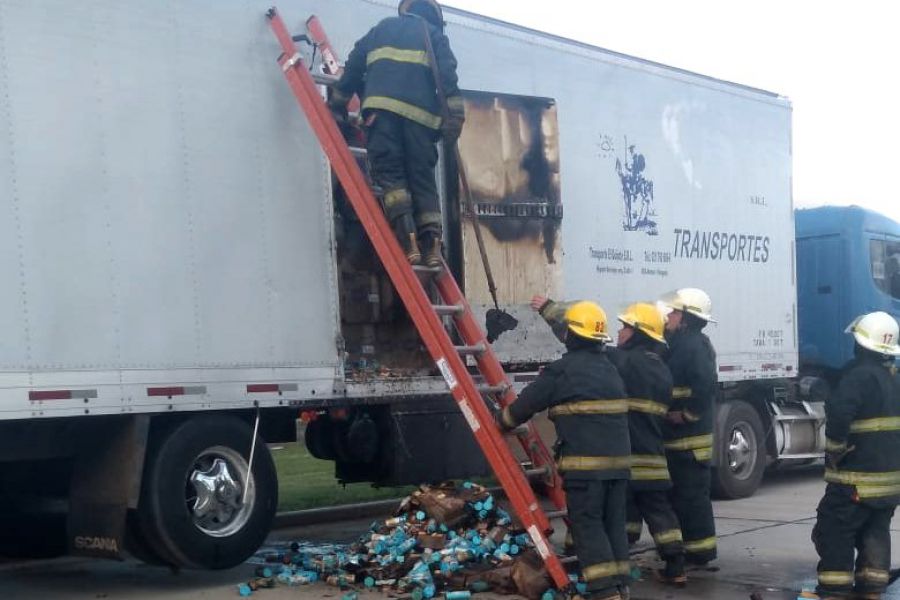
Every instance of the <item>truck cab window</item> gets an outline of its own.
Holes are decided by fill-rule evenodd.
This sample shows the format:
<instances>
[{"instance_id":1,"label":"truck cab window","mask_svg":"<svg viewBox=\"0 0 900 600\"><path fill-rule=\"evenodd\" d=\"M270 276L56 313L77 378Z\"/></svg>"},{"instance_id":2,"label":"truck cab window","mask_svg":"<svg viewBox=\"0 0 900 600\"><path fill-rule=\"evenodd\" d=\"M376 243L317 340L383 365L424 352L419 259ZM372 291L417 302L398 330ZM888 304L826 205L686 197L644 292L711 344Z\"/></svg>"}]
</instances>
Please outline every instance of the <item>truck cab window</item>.
<instances>
[{"instance_id":1,"label":"truck cab window","mask_svg":"<svg viewBox=\"0 0 900 600\"><path fill-rule=\"evenodd\" d=\"M871 240L870 244L871 266L872 277L877 287L894 298L900 300L900 241Z\"/></svg>"}]
</instances>

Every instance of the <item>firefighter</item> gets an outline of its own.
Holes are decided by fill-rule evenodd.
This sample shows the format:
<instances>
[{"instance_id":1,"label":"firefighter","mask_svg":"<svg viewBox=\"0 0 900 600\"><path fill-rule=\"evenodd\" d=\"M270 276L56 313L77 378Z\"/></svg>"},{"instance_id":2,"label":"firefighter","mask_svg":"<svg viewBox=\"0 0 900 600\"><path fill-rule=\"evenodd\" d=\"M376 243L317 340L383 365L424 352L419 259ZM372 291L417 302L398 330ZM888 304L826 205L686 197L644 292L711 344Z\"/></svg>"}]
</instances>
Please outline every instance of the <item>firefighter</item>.
<instances>
[{"instance_id":1,"label":"firefighter","mask_svg":"<svg viewBox=\"0 0 900 600\"><path fill-rule=\"evenodd\" d=\"M343 74L333 89L329 103L338 120L346 122L348 101L356 94L362 99L362 112L367 135L367 154L373 180L383 189L386 215L409 262L416 265L422 261L420 246L425 250L424 263L432 267L441 265L442 218L434 171L438 156L436 145L442 134L447 144L455 144L464 123L464 109L457 82L457 63L445 34L441 7L433 0L403 0L399 6L399 16L383 20L358 41L348 57ZM442 95L447 105L442 106Z\"/></svg>"},{"instance_id":2,"label":"firefighter","mask_svg":"<svg viewBox=\"0 0 900 600\"><path fill-rule=\"evenodd\" d=\"M697 565L704 565L717 557L715 525L710 495L714 411L717 386L716 355L711 343L702 330L712 320L710 298L704 291L694 288L682 288L663 297L660 302L668 309L665 337L669 347L665 358L673 379L673 401L668 414L664 431L667 462L673 485L670 494L671 502L681 526L686 562Z\"/></svg>"},{"instance_id":3,"label":"firefighter","mask_svg":"<svg viewBox=\"0 0 900 600\"><path fill-rule=\"evenodd\" d=\"M619 331L616 350L611 356L623 378L629 399L629 428L632 457L631 479L629 490L627 530L630 544L639 540L643 521L647 522L659 555L665 562L665 568L657 574L663 582L682 586L687 580L684 570L684 552L681 527L667 495L672 486L663 441L663 424L672 400L672 377L662 357L665 350L664 321L659 309L652 304L638 303L628 307L618 318L622 326Z\"/></svg>"},{"instance_id":4,"label":"firefighter","mask_svg":"<svg viewBox=\"0 0 900 600\"><path fill-rule=\"evenodd\" d=\"M605 312L593 302L577 302L565 311L566 331L564 337L567 350L563 357L546 367L534 382L526 387L515 402L502 411L501 426L510 430L546 408L556 427L558 468L564 478L571 532L590 599L621 600L619 587L626 584L630 569L627 538L625 528L627 483L630 473L630 452L627 417L628 405L622 380L607 355L605 343L609 341Z\"/></svg>"},{"instance_id":5,"label":"firefighter","mask_svg":"<svg viewBox=\"0 0 900 600\"><path fill-rule=\"evenodd\" d=\"M874 312L856 318L845 331L853 335L855 357L844 369L837 391L826 401L826 490L817 510L817 521L811 536L819 556L817 593L823 598L879 599L889 581L890 557L890 522L900 498L900 380L894 367L895 357L900 356L898 324L888 313Z\"/></svg>"}]
</instances>

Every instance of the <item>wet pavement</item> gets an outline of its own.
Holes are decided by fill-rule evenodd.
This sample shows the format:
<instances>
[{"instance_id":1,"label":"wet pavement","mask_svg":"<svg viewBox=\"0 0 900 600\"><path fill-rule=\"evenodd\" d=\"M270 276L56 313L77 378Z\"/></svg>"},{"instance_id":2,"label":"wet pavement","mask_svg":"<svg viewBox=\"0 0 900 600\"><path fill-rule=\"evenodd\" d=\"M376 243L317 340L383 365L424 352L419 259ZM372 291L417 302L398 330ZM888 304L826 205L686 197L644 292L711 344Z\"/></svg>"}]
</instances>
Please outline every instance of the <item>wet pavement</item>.
<instances>
[{"instance_id":1,"label":"wet pavement","mask_svg":"<svg viewBox=\"0 0 900 600\"><path fill-rule=\"evenodd\" d=\"M637 546L634 558L646 576L632 587L633 600L682 600L702 598L719 600L748 599L754 591L767 600L795 599L800 589L814 587L816 556L809 537L815 521L815 508L824 489L819 468L770 475L760 490L753 498L715 503L719 541L719 559L713 563L716 570L691 571L689 587L678 590L659 585L649 575L650 569L659 565L652 549L644 540ZM0 567L0 599L56 598L65 599L145 599L186 600L238 598L236 585L249 578L253 570L250 565L220 572L173 572L132 562L119 563L78 559L61 559ZM366 530L371 519L277 531L271 541L298 540L317 542L350 542ZM342 595L336 588L319 585L258 591L252 596L261 600L332 598L339 600ZM895 519L892 536L895 548L900 547L900 521ZM361 600L389 597L379 592L360 593ZM885 597L900 600L899 581ZM513 597L481 594L475 597L487 600Z\"/></svg>"}]
</instances>

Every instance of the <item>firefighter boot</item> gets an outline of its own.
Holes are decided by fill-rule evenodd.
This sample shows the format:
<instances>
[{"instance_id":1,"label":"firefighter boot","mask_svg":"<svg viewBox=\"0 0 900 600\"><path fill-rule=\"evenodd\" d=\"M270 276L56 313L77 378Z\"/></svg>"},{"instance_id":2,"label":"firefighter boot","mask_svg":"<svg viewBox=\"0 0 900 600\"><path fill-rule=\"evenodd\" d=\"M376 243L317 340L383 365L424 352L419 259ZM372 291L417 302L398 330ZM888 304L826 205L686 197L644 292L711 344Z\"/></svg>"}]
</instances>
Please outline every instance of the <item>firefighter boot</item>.
<instances>
[{"instance_id":1,"label":"firefighter boot","mask_svg":"<svg viewBox=\"0 0 900 600\"><path fill-rule=\"evenodd\" d=\"M414 221L411 214L405 213L395 218L392 223L395 235L408 260L411 265L416 265L420 264L422 256L418 246Z\"/></svg>"},{"instance_id":2,"label":"firefighter boot","mask_svg":"<svg viewBox=\"0 0 900 600\"><path fill-rule=\"evenodd\" d=\"M423 247L425 252L424 259L425 266L432 268L437 268L441 266L443 262L442 253L442 245L440 233L429 229L424 231L421 237Z\"/></svg>"},{"instance_id":3,"label":"firefighter boot","mask_svg":"<svg viewBox=\"0 0 900 600\"><path fill-rule=\"evenodd\" d=\"M684 566L684 555L674 555L666 558L665 568L657 572L657 577L660 582L670 585L674 585L680 587L684 586L687 582Z\"/></svg>"}]
</instances>

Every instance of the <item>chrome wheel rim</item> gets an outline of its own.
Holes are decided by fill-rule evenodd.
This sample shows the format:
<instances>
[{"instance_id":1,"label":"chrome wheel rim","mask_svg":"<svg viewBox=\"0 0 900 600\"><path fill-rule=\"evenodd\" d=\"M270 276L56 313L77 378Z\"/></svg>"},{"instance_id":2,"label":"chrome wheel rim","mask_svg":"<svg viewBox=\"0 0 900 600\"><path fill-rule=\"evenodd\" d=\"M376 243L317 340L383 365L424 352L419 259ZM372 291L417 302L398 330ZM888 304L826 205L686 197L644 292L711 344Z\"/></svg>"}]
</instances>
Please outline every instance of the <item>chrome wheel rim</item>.
<instances>
[{"instance_id":1,"label":"chrome wheel rim","mask_svg":"<svg viewBox=\"0 0 900 600\"><path fill-rule=\"evenodd\" d=\"M250 518L255 501L255 485L249 475L248 463L240 453L228 447L218 446L206 450L196 457L189 472L185 487L185 502L195 527L210 537L226 537L234 534L242 529ZM243 501L244 489L249 484L245 502Z\"/></svg>"},{"instance_id":2,"label":"chrome wheel rim","mask_svg":"<svg viewBox=\"0 0 900 600\"><path fill-rule=\"evenodd\" d=\"M737 479L747 479L754 472L757 459L756 446L757 442L755 433L749 423L741 421L735 424L732 429L727 448L727 454L729 469Z\"/></svg>"}]
</instances>

